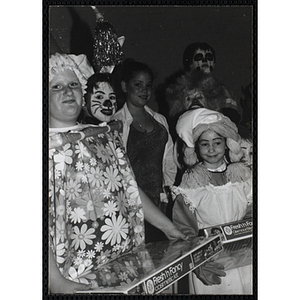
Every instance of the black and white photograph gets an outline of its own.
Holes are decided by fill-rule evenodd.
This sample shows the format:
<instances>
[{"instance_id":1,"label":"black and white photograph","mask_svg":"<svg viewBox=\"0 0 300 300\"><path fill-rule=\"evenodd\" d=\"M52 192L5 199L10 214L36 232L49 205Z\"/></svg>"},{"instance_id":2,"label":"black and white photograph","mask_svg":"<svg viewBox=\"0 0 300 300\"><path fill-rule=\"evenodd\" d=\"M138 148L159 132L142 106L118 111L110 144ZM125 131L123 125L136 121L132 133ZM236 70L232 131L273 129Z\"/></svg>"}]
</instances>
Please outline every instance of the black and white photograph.
<instances>
[{"instance_id":1,"label":"black and white photograph","mask_svg":"<svg viewBox=\"0 0 300 300\"><path fill-rule=\"evenodd\" d=\"M298 158L299 114L298 88L299 84L299 0L260 0L150 1L98 1L14 0L1 3L1 119L1 277L1 299L133 299L297 299L299 282L298 236L299 218L299 176L300 162ZM211 165L205 152L205 142L209 146L211 130L217 136L223 159L219 168ZM252 157L246 153L239 159L239 148L246 149L242 142L250 143L252 137ZM130 78L129 66L138 66L145 68ZM210 208L224 196L227 205ZM225 197L234 187L240 196ZM219 127L210 123L214 118L222 120ZM248 199L237 206L236 199L245 199L245 191ZM175 164L176 175L169 172Z\"/></svg>"},{"instance_id":2,"label":"black and white photograph","mask_svg":"<svg viewBox=\"0 0 300 300\"><path fill-rule=\"evenodd\" d=\"M43 172L45 186L43 193L43 299L66 295L96 296L107 295L194 295L220 298L233 296L237 299L257 299L257 41L257 1L222 1L209 5L195 3L187 5L179 1L177 5L151 4L102 4L96 1L82 5L73 1L63 2L47 1L43 6L43 41L44 111L43 134L47 141L47 148L43 150L44 159Z\"/></svg>"}]
</instances>

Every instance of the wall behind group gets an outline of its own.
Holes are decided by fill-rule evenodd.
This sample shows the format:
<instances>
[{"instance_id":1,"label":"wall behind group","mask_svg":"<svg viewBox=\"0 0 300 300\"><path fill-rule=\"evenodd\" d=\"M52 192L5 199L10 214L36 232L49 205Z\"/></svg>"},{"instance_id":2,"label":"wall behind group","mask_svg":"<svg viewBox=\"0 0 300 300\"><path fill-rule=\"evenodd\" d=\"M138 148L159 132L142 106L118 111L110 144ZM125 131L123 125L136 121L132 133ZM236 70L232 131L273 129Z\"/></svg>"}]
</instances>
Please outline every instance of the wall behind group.
<instances>
[{"instance_id":1,"label":"wall behind group","mask_svg":"<svg viewBox=\"0 0 300 300\"><path fill-rule=\"evenodd\" d=\"M117 32L117 36L125 36L125 43L123 49L126 58L131 58L146 63L153 69L156 76L154 84L154 89L176 70L182 68L182 57L185 47L194 41L205 42L212 46L216 53L216 66L214 72L216 78L224 84L232 91L237 100L244 96L241 89L252 83L253 58L252 23L252 8L247 6L110 6L97 6L98 10L103 14L105 19L113 25ZM91 7L87 6L51 6L50 11L50 32L53 38L51 46L54 50L56 45L62 52L77 54L85 53L91 62L92 58L92 48L96 17ZM155 92L148 106L158 111L158 105L155 99Z\"/></svg>"}]
</instances>

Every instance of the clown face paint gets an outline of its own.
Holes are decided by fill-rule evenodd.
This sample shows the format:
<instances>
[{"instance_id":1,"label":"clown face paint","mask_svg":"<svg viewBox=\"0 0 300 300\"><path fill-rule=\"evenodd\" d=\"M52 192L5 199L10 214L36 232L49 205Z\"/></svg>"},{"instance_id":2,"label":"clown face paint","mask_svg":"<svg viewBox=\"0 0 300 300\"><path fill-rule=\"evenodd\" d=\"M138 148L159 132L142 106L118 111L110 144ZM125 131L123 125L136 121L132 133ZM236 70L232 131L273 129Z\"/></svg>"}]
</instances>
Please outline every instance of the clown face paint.
<instances>
[{"instance_id":1,"label":"clown face paint","mask_svg":"<svg viewBox=\"0 0 300 300\"><path fill-rule=\"evenodd\" d=\"M193 60L190 66L190 69L196 69L200 70L206 74L209 74L213 69L215 65L214 57L212 52L209 50L203 50L199 49L195 51L194 55Z\"/></svg>"},{"instance_id":2,"label":"clown face paint","mask_svg":"<svg viewBox=\"0 0 300 300\"><path fill-rule=\"evenodd\" d=\"M206 107L206 101L202 92L196 89L192 89L194 90L187 91L184 103L186 110L197 108L202 108Z\"/></svg>"},{"instance_id":3,"label":"clown face paint","mask_svg":"<svg viewBox=\"0 0 300 300\"><path fill-rule=\"evenodd\" d=\"M248 166L252 167L253 155L253 146L251 142L247 140L243 139L242 138L241 144L241 148L243 152L243 156L241 160L247 164L245 165L249 165Z\"/></svg>"},{"instance_id":4,"label":"clown face paint","mask_svg":"<svg viewBox=\"0 0 300 300\"><path fill-rule=\"evenodd\" d=\"M90 101L90 110L92 115L99 120L103 122L108 122L111 120L115 113L117 108L116 95L114 91L110 85L106 82L100 82L97 87L93 89L93 94L91 94Z\"/></svg>"}]
</instances>

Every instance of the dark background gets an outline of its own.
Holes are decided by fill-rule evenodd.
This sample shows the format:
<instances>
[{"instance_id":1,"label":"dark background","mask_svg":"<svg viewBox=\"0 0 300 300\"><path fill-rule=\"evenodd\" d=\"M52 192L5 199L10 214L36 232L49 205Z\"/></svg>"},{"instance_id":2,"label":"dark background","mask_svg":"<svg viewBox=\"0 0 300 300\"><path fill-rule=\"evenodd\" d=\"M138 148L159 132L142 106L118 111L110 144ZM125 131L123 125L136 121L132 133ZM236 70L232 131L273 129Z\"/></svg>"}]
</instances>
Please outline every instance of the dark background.
<instances>
[{"instance_id":1,"label":"dark background","mask_svg":"<svg viewBox=\"0 0 300 300\"><path fill-rule=\"evenodd\" d=\"M148 64L154 71L157 77L154 83L154 87L163 82L166 77L182 67L182 55L186 46L195 41L205 42L212 46L216 53L216 66L214 72L216 78L228 87L233 93L236 99L245 98L241 90L251 83L253 66L252 55L253 51L252 47L252 7L248 6L111 6L97 6L98 10L104 14L104 18L112 24L116 30L118 36L125 36L125 43L123 49L126 58L130 57ZM91 7L87 6L50 6L50 32L54 40L51 45L52 50L56 43L63 53L86 54L91 62L92 58L92 47L96 17ZM148 106L158 111L158 106L155 100L155 92Z\"/></svg>"}]
</instances>

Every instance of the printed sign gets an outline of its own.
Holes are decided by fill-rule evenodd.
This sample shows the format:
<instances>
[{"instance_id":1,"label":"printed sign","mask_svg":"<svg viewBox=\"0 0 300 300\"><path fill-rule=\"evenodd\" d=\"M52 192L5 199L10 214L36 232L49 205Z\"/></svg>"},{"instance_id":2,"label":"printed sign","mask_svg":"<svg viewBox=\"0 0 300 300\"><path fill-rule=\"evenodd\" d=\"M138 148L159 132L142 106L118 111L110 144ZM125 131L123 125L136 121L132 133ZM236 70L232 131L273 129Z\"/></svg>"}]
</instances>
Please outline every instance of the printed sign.
<instances>
[{"instance_id":1,"label":"printed sign","mask_svg":"<svg viewBox=\"0 0 300 300\"><path fill-rule=\"evenodd\" d=\"M191 260L191 256L187 256L178 261L164 269L147 280L146 281L146 285L147 293L150 294L158 293L159 292L178 280L180 278L190 271L193 267L192 261Z\"/></svg>"},{"instance_id":2,"label":"printed sign","mask_svg":"<svg viewBox=\"0 0 300 300\"><path fill-rule=\"evenodd\" d=\"M222 229L223 229L226 240L231 240L240 238L252 235L253 226L253 222L249 220L245 220L247 221L242 221L236 222L231 224L221 225Z\"/></svg>"},{"instance_id":3,"label":"printed sign","mask_svg":"<svg viewBox=\"0 0 300 300\"><path fill-rule=\"evenodd\" d=\"M214 240L200 248L196 250L191 253L193 261L193 263L195 266L199 265L216 254L222 250L222 245L220 236L217 236Z\"/></svg>"},{"instance_id":4,"label":"printed sign","mask_svg":"<svg viewBox=\"0 0 300 300\"><path fill-rule=\"evenodd\" d=\"M176 248L174 245L167 242L160 242L154 243L156 247L147 247L148 256L140 255L146 248L138 252L138 258L135 260L137 253L129 253L105 265L107 267L117 263L122 266L124 261L126 262L130 260L136 262L136 265L129 265L130 268L136 272L138 277L133 282L123 285L96 288L88 292L91 293L102 293L137 294L143 295L148 294L156 294L167 288L197 267L216 254L221 252L223 249L220 236L215 236L204 239L196 237L188 241L177 241ZM153 262L151 265L154 270L148 270L145 274L143 273L144 269L140 263L143 262L145 257ZM172 254L176 254L176 259L172 259ZM76 293L86 293L86 291L79 291ZM167 249L170 253L166 255L166 251ZM161 261L162 257L164 261Z\"/></svg>"}]
</instances>

